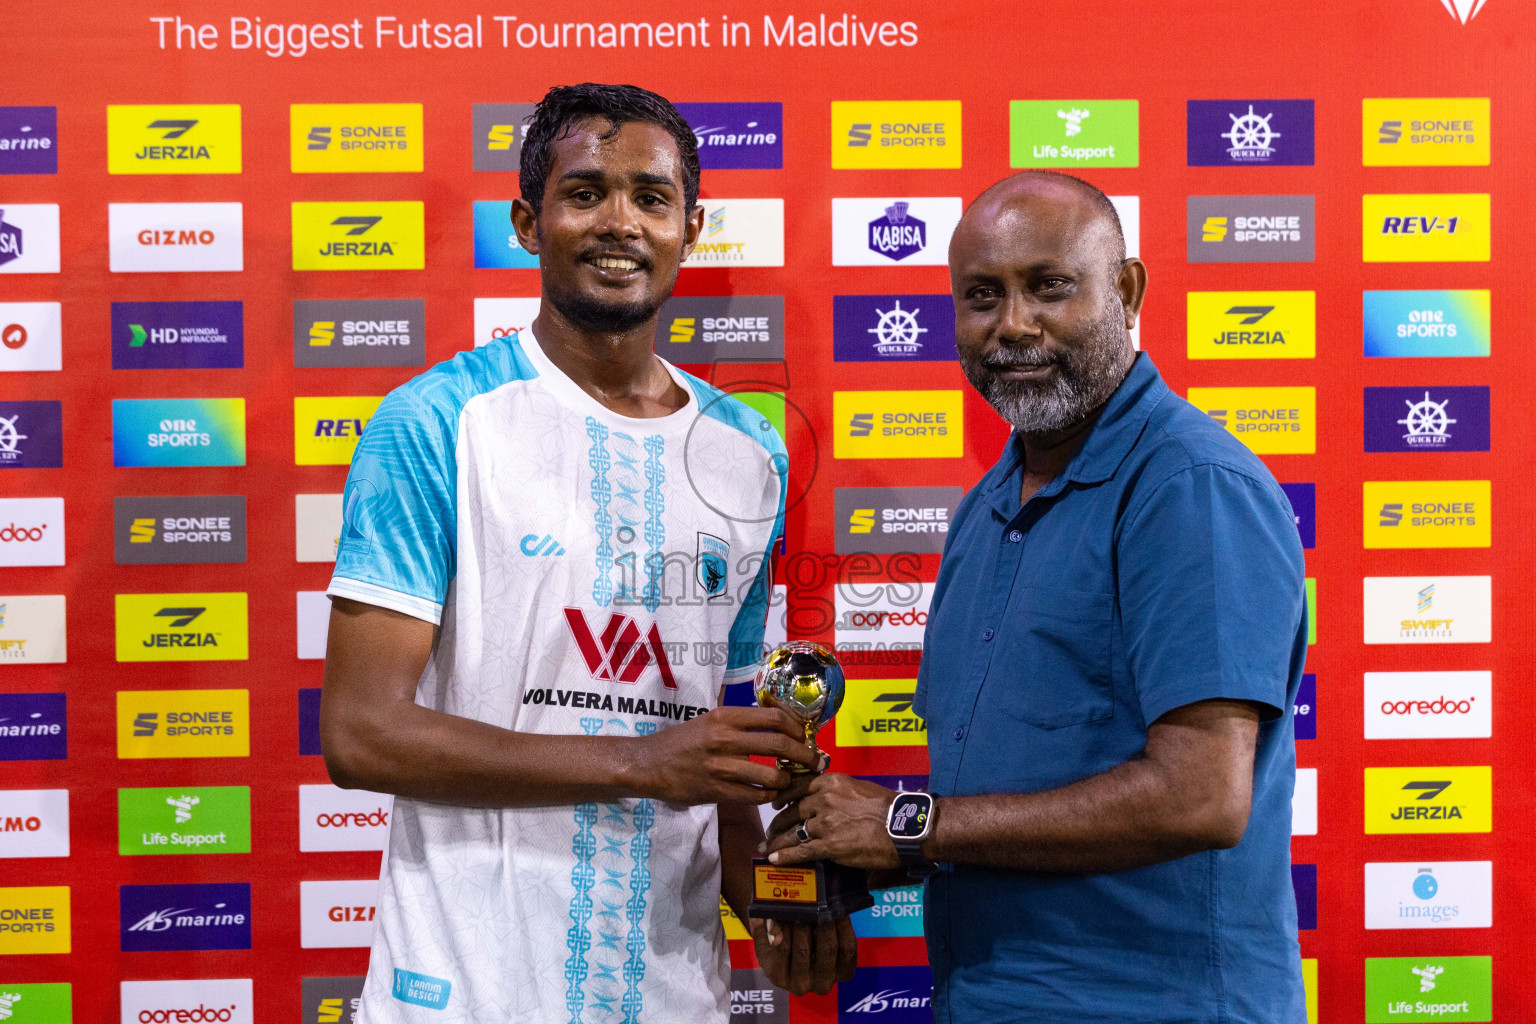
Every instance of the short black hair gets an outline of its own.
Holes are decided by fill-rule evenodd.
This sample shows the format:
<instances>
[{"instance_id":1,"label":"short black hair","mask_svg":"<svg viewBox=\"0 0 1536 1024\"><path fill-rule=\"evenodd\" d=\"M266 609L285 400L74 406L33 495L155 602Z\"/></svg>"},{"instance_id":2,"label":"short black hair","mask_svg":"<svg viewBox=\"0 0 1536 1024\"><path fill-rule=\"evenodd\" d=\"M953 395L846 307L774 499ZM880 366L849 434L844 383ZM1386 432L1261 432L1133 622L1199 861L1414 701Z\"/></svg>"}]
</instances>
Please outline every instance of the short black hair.
<instances>
[{"instance_id":1,"label":"short black hair","mask_svg":"<svg viewBox=\"0 0 1536 1024\"><path fill-rule=\"evenodd\" d=\"M670 101L656 93L633 85L587 83L550 88L529 119L521 151L520 174L521 196L539 215L549 175L554 163L553 143L570 135L580 123L599 117L611 126L598 137L605 140L614 137L625 123L647 123L659 126L672 136L680 154L684 178L685 212L690 212L698 202L700 170L695 133Z\"/></svg>"}]
</instances>

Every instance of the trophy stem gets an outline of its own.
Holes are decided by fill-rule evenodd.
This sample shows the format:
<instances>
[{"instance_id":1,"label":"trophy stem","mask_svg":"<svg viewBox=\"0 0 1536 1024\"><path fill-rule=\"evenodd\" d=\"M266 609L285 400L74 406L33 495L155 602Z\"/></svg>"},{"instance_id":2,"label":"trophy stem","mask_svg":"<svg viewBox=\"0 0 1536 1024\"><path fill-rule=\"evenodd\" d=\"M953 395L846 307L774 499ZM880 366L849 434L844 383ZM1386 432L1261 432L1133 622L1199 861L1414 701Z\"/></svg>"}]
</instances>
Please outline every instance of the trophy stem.
<instances>
[{"instance_id":1,"label":"trophy stem","mask_svg":"<svg viewBox=\"0 0 1536 1024\"><path fill-rule=\"evenodd\" d=\"M795 761L779 758L776 766L781 770L795 776L819 774L820 768L809 768ZM807 719L804 723L805 742L811 749L815 762L819 765L824 757L816 744L815 738L818 724Z\"/></svg>"}]
</instances>

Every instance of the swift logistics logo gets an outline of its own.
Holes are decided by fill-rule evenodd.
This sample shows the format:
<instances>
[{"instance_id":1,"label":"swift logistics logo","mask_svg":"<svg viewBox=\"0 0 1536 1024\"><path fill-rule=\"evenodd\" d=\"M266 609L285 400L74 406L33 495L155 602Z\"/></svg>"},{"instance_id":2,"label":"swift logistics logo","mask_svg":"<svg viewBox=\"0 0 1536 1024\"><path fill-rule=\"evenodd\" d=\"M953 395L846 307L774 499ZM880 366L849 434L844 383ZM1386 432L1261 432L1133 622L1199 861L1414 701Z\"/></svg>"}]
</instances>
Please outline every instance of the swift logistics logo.
<instances>
[{"instance_id":1,"label":"swift logistics logo","mask_svg":"<svg viewBox=\"0 0 1536 1024\"><path fill-rule=\"evenodd\" d=\"M326 397L294 397L294 419L295 465L348 465L365 428L384 396L330 396Z\"/></svg>"},{"instance_id":2,"label":"swift logistics logo","mask_svg":"<svg viewBox=\"0 0 1536 1024\"><path fill-rule=\"evenodd\" d=\"M777 198L755 199L700 199L705 212L704 230L684 265L688 268L720 266L733 267L782 267L784 263L784 200Z\"/></svg>"},{"instance_id":3,"label":"swift logistics logo","mask_svg":"<svg viewBox=\"0 0 1536 1024\"><path fill-rule=\"evenodd\" d=\"M1368 357L1487 357L1491 348L1491 293L1487 290L1420 290L1416 291L1363 291L1363 324L1364 354Z\"/></svg>"},{"instance_id":4,"label":"swift logistics logo","mask_svg":"<svg viewBox=\"0 0 1536 1024\"><path fill-rule=\"evenodd\" d=\"M168 467L245 466L245 400L241 398L210 398L206 399L114 399L112 405L114 467Z\"/></svg>"},{"instance_id":5,"label":"swift logistics logo","mask_svg":"<svg viewBox=\"0 0 1536 1024\"><path fill-rule=\"evenodd\" d=\"M51 954L71 952L71 899L69 886L37 886L33 887L0 887L0 955L15 954Z\"/></svg>"},{"instance_id":6,"label":"swift logistics logo","mask_svg":"<svg viewBox=\"0 0 1536 1024\"><path fill-rule=\"evenodd\" d=\"M123 1024L253 1024L253 982L249 979L193 979L164 981L120 982L120 995Z\"/></svg>"},{"instance_id":7,"label":"swift logistics logo","mask_svg":"<svg viewBox=\"0 0 1536 1024\"><path fill-rule=\"evenodd\" d=\"M303 1024L357 1024L361 1008L361 997L365 978L361 976L345 977L306 977L302 979Z\"/></svg>"},{"instance_id":8,"label":"swift logistics logo","mask_svg":"<svg viewBox=\"0 0 1536 1024\"><path fill-rule=\"evenodd\" d=\"M108 204L109 255L110 270L114 273L202 272L234 272L243 271L243 204L234 203L112 203Z\"/></svg>"},{"instance_id":9,"label":"swift logistics logo","mask_svg":"<svg viewBox=\"0 0 1536 1024\"><path fill-rule=\"evenodd\" d=\"M58 468L62 466L62 403L58 401L0 401L0 468Z\"/></svg>"},{"instance_id":10,"label":"swift logistics logo","mask_svg":"<svg viewBox=\"0 0 1536 1024\"><path fill-rule=\"evenodd\" d=\"M368 948L372 943L379 885L378 879L362 880L300 881L301 948Z\"/></svg>"},{"instance_id":11,"label":"swift logistics logo","mask_svg":"<svg viewBox=\"0 0 1536 1024\"><path fill-rule=\"evenodd\" d=\"M112 369L189 369L240 368L244 366L243 304L239 301L177 301L173 302L113 302L111 311Z\"/></svg>"},{"instance_id":12,"label":"swift logistics logo","mask_svg":"<svg viewBox=\"0 0 1536 1024\"><path fill-rule=\"evenodd\" d=\"M1364 674L1364 735L1366 739L1389 739L1490 738L1492 734L1492 673L1487 671L1440 671L1436 672L1368 672Z\"/></svg>"},{"instance_id":13,"label":"swift logistics logo","mask_svg":"<svg viewBox=\"0 0 1536 1024\"><path fill-rule=\"evenodd\" d=\"M890 488L838 488L834 489L835 549L838 555L862 553L941 553L963 492L960 487L894 487Z\"/></svg>"},{"instance_id":14,"label":"swift logistics logo","mask_svg":"<svg viewBox=\"0 0 1536 1024\"><path fill-rule=\"evenodd\" d=\"M834 169L959 169L962 165L962 104L958 101L832 101L831 106L831 164Z\"/></svg>"},{"instance_id":15,"label":"swift logistics logo","mask_svg":"<svg viewBox=\"0 0 1536 1024\"><path fill-rule=\"evenodd\" d=\"M784 359L785 327L784 300L782 296L722 296L673 297L664 303L658 319L655 349L672 363L713 363L717 361L779 362Z\"/></svg>"},{"instance_id":16,"label":"swift logistics logo","mask_svg":"<svg viewBox=\"0 0 1536 1024\"><path fill-rule=\"evenodd\" d=\"M1365 1021L1369 1024L1395 1024L1399 1022L1485 1022L1493 1020L1492 989L1492 958L1487 956L1369 958L1365 959ZM1457 0L1468 5L1472 0Z\"/></svg>"},{"instance_id":17,"label":"swift logistics logo","mask_svg":"<svg viewBox=\"0 0 1536 1024\"><path fill-rule=\"evenodd\" d=\"M1365 863L1365 929L1372 930L1470 928L1488 928L1492 926L1492 861L1447 861L1434 862L1410 861Z\"/></svg>"},{"instance_id":18,"label":"swift logistics logo","mask_svg":"<svg viewBox=\"0 0 1536 1024\"><path fill-rule=\"evenodd\" d=\"M959 197L911 197L907 198L832 198L832 263L837 266L946 265L949 240L961 216L962 206Z\"/></svg>"},{"instance_id":19,"label":"swift logistics logo","mask_svg":"<svg viewBox=\"0 0 1536 1024\"><path fill-rule=\"evenodd\" d=\"M1460 387L1365 387L1364 393L1365 452L1488 451L1490 447L1490 390L1488 386L1464 386Z\"/></svg>"},{"instance_id":20,"label":"swift logistics logo","mask_svg":"<svg viewBox=\"0 0 1536 1024\"><path fill-rule=\"evenodd\" d=\"M701 170L730 169L782 169L783 150L782 104L777 102L718 102L714 103L677 103L676 108L694 132Z\"/></svg>"},{"instance_id":21,"label":"swift logistics logo","mask_svg":"<svg viewBox=\"0 0 1536 1024\"><path fill-rule=\"evenodd\" d=\"M0 174L57 174L57 108L52 106L0 106Z\"/></svg>"},{"instance_id":22,"label":"swift logistics logo","mask_svg":"<svg viewBox=\"0 0 1536 1024\"><path fill-rule=\"evenodd\" d=\"M60 273L59 208L57 204L34 204L0 203L0 274Z\"/></svg>"},{"instance_id":23,"label":"swift logistics logo","mask_svg":"<svg viewBox=\"0 0 1536 1024\"><path fill-rule=\"evenodd\" d=\"M852 978L837 985L838 1024L855 1024L873 1019L882 1024L929 1024L934 1019L932 1005L933 986L932 969L926 966L857 967Z\"/></svg>"},{"instance_id":24,"label":"swift logistics logo","mask_svg":"<svg viewBox=\"0 0 1536 1024\"><path fill-rule=\"evenodd\" d=\"M66 694L61 693L34 693L0 694L0 761L60 760L67 758L67 733Z\"/></svg>"},{"instance_id":25,"label":"swift logistics logo","mask_svg":"<svg viewBox=\"0 0 1536 1024\"><path fill-rule=\"evenodd\" d=\"M423 108L421 104L398 103L394 104L291 104L290 109L290 162L292 173L339 173L418 172L423 171Z\"/></svg>"},{"instance_id":26,"label":"swift logistics logo","mask_svg":"<svg viewBox=\"0 0 1536 1024\"><path fill-rule=\"evenodd\" d=\"M1240 439L1256 454L1314 453L1316 449L1316 393L1313 387L1192 388L1188 390L1188 401Z\"/></svg>"},{"instance_id":27,"label":"swift logistics logo","mask_svg":"<svg viewBox=\"0 0 1536 1024\"><path fill-rule=\"evenodd\" d=\"M1363 544L1366 549L1429 549L1491 547L1491 481L1460 481L1368 481L1363 484Z\"/></svg>"},{"instance_id":28,"label":"swift logistics logo","mask_svg":"<svg viewBox=\"0 0 1536 1024\"><path fill-rule=\"evenodd\" d=\"M1366 834L1436 833L1485 833L1491 831L1491 768L1487 766L1442 767L1388 767L1364 769L1364 829Z\"/></svg>"},{"instance_id":29,"label":"swift logistics logo","mask_svg":"<svg viewBox=\"0 0 1536 1024\"><path fill-rule=\"evenodd\" d=\"M0 498L0 567L65 565L65 507L63 498Z\"/></svg>"},{"instance_id":30,"label":"swift logistics logo","mask_svg":"<svg viewBox=\"0 0 1536 1024\"><path fill-rule=\"evenodd\" d=\"M51 790L0 790L0 858L41 858L68 857L70 853L69 791L65 789Z\"/></svg>"},{"instance_id":31,"label":"swift logistics logo","mask_svg":"<svg viewBox=\"0 0 1536 1024\"><path fill-rule=\"evenodd\" d=\"M62 369L62 307L60 302L0 302L0 372L58 371Z\"/></svg>"},{"instance_id":32,"label":"swift logistics logo","mask_svg":"<svg viewBox=\"0 0 1536 1024\"><path fill-rule=\"evenodd\" d=\"M472 107L473 167L474 171L520 171L521 146L527 132L527 122L537 108L535 103L474 103Z\"/></svg>"},{"instance_id":33,"label":"swift logistics logo","mask_svg":"<svg viewBox=\"0 0 1536 1024\"><path fill-rule=\"evenodd\" d=\"M247 660L249 651L247 596L244 592L210 593L120 594L115 596L116 614L116 660L120 662Z\"/></svg>"},{"instance_id":34,"label":"swift logistics logo","mask_svg":"<svg viewBox=\"0 0 1536 1024\"><path fill-rule=\"evenodd\" d=\"M1009 138L1010 168L1135 167L1139 165L1139 102L1135 100L1016 100L1009 103Z\"/></svg>"},{"instance_id":35,"label":"swift logistics logo","mask_svg":"<svg viewBox=\"0 0 1536 1024\"><path fill-rule=\"evenodd\" d=\"M1312 358L1316 355L1316 293L1312 291L1191 292L1187 293L1187 354L1189 359L1289 359Z\"/></svg>"},{"instance_id":36,"label":"swift logistics logo","mask_svg":"<svg viewBox=\"0 0 1536 1024\"><path fill-rule=\"evenodd\" d=\"M912 710L917 680L913 678L900 679L868 679L848 680L844 707L834 721L835 739L839 746L867 747L878 746L926 746L928 738L926 723Z\"/></svg>"},{"instance_id":37,"label":"swift logistics logo","mask_svg":"<svg viewBox=\"0 0 1536 1024\"><path fill-rule=\"evenodd\" d=\"M242 854L251 852L250 789L244 786L196 786L163 788L122 788L118 790L119 853L124 856L226 853Z\"/></svg>"},{"instance_id":38,"label":"swift logistics logo","mask_svg":"<svg viewBox=\"0 0 1536 1024\"><path fill-rule=\"evenodd\" d=\"M210 689L203 690L117 691L116 711L118 758L123 759L210 757L249 757L250 726L249 695L246 689Z\"/></svg>"},{"instance_id":39,"label":"swift logistics logo","mask_svg":"<svg viewBox=\"0 0 1536 1024\"><path fill-rule=\"evenodd\" d=\"M120 927L121 949L125 952L150 952L196 950L251 949L251 904L249 883L202 883L161 885L120 885Z\"/></svg>"},{"instance_id":40,"label":"swift logistics logo","mask_svg":"<svg viewBox=\"0 0 1536 1024\"><path fill-rule=\"evenodd\" d=\"M1313 100L1187 100L1187 162L1189 166L1310 166L1314 164L1314 105Z\"/></svg>"},{"instance_id":41,"label":"swift logistics logo","mask_svg":"<svg viewBox=\"0 0 1536 1024\"><path fill-rule=\"evenodd\" d=\"M530 269L539 267L538 256L523 248L513 228L510 217L512 204L510 200L481 200L473 203L474 245L474 267L479 268L506 269Z\"/></svg>"},{"instance_id":42,"label":"swift logistics logo","mask_svg":"<svg viewBox=\"0 0 1536 1024\"><path fill-rule=\"evenodd\" d=\"M953 298L947 294L906 294L902 295L834 295L833 300L833 330L834 360L840 362L882 362L953 361L957 359Z\"/></svg>"},{"instance_id":43,"label":"swift logistics logo","mask_svg":"<svg viewBox=\"0 0 1536 1024\"><path fill-rule=\"evenodd\" d=\"M1190 263L1269 262L1310 262L1314 261L1315 233L1314 197L1310 195L1244 196L1188 196L1186 206L1187 258Z\"/></svg>"},{"instance_id":44,"label":"swift logistics logo","mask_svg":"<svg viewBox=\"0 0 1536 1024\"><path fill-rule=\"evenodd\" d=\"M1364 166L1486 166L1490 164L1490 99L1478 98L1362 99L1362 162Z\"/></svg>"},{"instance_id":45,"label":"swift logistics logo","mask_svg":"<svg viewBox=\"0 0 1536 1024\"><path fill-rule=\"evenodd\" d=\"M370 202L353 201L349 202L295 202L291 204L292 264L294 270L418 270L425 268L424 203L417 201L390 201Z\"/></svg>"},{"instance_id":46,"label":"swift logistics logo","mask_svg":"<svg viewBox=\"0 0 1536 1024\"><path fill-rule=\"evenodd\" d=\"M220 496L114 497L114 560L116 564L224 564L245 562L247 529L246 500L244 495Z\"/></svg>"},{"instance_id":47,"label":"swift logistics logo","mask_svg":"<svg viewBox=\"0 0 1536 1024\"><path fill-rule=\"evenodd\" d=\"M1366 577L1363 582L1364 644L1394 644L1491 643L1491 576L1428 576L1424 577Z\"/></svg>"},{"instance_id":48,"label":"swift logistics logo","mask_svg":"<svg viewBox=\"0 0 1536 1024\"><path fill-rule=\"evenodd\" d=\"M929 391L834 391L834 457L838 459L861 459L958 458L962 456L964 427L963 394L959 391L937 390Z\"/></svg>"},{"instance_id":49,"label":"swift logistics logo","mask_svg":"<svg viewBox=\"0 0 1536 1024\"><path fill-rule=\"evenodd\" d=\"M295 300L293 304L293 353L295 367L420 366L425 365L425 302L421 299L365 299L361 300Z\"/></svg>"},{"instance_id":50,"label":"swift logistics logo","mask_svg":"<svg viewBox=\"0 0 1536 1024\"><path fill-rule=\"evenodd\" d=\"M242 170L241 107L231 104L212 105L107 105L108 174L239 174Z\"/></svg>"},{"instance_id":51,"label":"swift logistics logo","mask_svg":"<svg viewBox=\"0 0 1536 1024\"><path fill-rule=\"evenodd\" d=\"M67 661L65 595L22 595L18 596L0 596L0 664L61 664Z\"/></svg>"},{"instance_id":52,"label":"swift logistics logo","mask_svg":"<svg viewBox=\"0 0 1536 1024\"><path fill-rule=\"evenodd\" d=\"M6 1013L1 1021L15 1015L12 1024L73 1024L71 983L28 983L0 982L0 1012Z\"/></svg>"},{"instance_id":53,"label":"swift logistics logo","mask_svg":"<svg viewBox=\"0 0 1536 1024\"><path fill-rule=\"evenodd\" d=\"M1365 194L1362 198L1362 258L1364 262L1488 262L1491 256L1491 201L1488 193L1462 194Z\"/></svg>"},{"instance_id":54,"label":"swift logistics logo","mask_svg":"<svg viewBox=\"0 0 1536 1024\"><path fill-rule=\"evenodd\" d=\"M322 494L295 494L295 560L299 562L335 562L342 527L342 493Z\"/></svg>"}]
</instances>

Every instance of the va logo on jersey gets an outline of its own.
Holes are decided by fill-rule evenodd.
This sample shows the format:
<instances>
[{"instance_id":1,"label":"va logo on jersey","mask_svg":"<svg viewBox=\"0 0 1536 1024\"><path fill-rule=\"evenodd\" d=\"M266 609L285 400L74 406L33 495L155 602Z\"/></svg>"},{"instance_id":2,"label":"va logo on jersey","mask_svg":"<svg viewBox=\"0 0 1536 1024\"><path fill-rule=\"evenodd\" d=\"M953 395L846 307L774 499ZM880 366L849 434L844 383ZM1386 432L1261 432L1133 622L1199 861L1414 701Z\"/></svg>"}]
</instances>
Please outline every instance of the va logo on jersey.
<instances>
[{"instance_id":1,"label":"va logo on jersey","mask_svg":"<svg viewBox=\"0 0 1536 1024\"><path fill-rule=\"evenodd\" d=\"M729 546L726 541L700 531L697 535L696 566L696 580L709 599L727 596L726 582Z\"/></svg>"},{"instance_id":2,"label":"va logo on jersey","mask_svg":"<svg viewBox=\"0 0 1536 1024\"><path fill-rule=\"evenodd\" d=\"M630 616L613 612L601 633L594 633L580 608L566 607L564 614L574 640L594 680L636 684L644 670L655 662L665 688L677 688L658 625L653 623L643 637L639 625Z\"/></svg>"},{"instance_id":3,"label":"va logo on jersey","mask_svg":"<svg viewBox=\"0 0 1536 1024\"><path fill-rule=\"evenodd\" d=\"M238 174L242 171L241 108L234 104L217 105L108 105L107 110L108 144L108 169L110 174Z\"/></svg>"}]
</instances>

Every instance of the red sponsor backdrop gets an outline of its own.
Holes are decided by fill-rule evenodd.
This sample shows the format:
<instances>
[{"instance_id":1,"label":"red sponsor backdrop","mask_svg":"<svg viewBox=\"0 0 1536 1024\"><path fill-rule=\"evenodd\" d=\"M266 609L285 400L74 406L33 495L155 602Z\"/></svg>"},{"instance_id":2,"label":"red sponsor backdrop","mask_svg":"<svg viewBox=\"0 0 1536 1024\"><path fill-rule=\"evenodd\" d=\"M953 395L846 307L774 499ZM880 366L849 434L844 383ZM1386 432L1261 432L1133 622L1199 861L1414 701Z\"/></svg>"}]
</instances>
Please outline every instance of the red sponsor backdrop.
<instances>
[{"instance_id":1,"label":"red sponsor backdrop","mask_svg":"<svg viewBox=\"0 0 1536 1024\"><path fill-rule=\"evenodd\" d=\"M1495 1021L1530 1020L1531 856L1530 662L1519 653L1532 623L1527 332L1534 311L1524 270L1531 232L1536 15L1511 0L1494 0L1465 26L1436 0L1316 4L1088 1L1057 7L845 3L827 15L912 23L915 46L763 46L763 15L817 19L821 9L732 4L731 19L752 25L752 47L592 49L500 47L494 14L550 19L536 4L495 10L466 3L331 6L326 22L362 21L365 49L275 57L226 45L231 15L287 24L321 16L306 4L210 5L187 21L219 26L220 49L160 47L154 18L171 12L137 2L58 5L22 0L0 9L3 103L58 107L58 174L0 177L0 203L59 203L62 217L62 274L0 277L0 300L63 302L63 372L0 376L0 399L63 400L64 468L6 471L0 495L65 497L68 541L65 567L4 569L4 593L68 595L68 664L4 668L0 690L69 693L69 759L3 763L3 787L71 790L71 857L0 862L0 885L69 885L74 905L72 954L0 957L0 981L72 981L76 1021L116 1020L120 979L253 977L258 1021L298 1020L300 977L362 974L367 951L300 949L299 881L374 877L378 855L299 853L297 785L327 780L321 759L298 755L298 689L320 685L321 663L295 661L294 592L324 589L331 566L294 562L294 493L339 492L346 468L295 466L291 414L294 395L380 395L417 372L407 368L295 369L290 349L292 298L426 298L428 364L470 346L474 297L537 295L537 271L474 269L471 202L515 196L514 174L472 171L471 104L534 101L553 83L633 81L680 101L782 101L783 169L706 171L705 196L784 198L786 264L781 268L684 271L678 294L785 296L788 396L808 420L790 419L790 447L797 468L820 446L819 474L788 522L789 552L832 553L834 486L971 485L996 457L1006 429L967 388L963 458L885 462L831 458L833 390L966 388L957 365L833 363L832 295L947 291L943 267L832 267L830 207L832 196L972 196L1008 172L1008 101L1084 97L1140 101L1140 166L1084 172L1108 193L1141 197L1141 251L1152 277L1140 339L1172 386L1306 385L1318 389L1318 453L1265 457L1279 481L1317 483L1318 529L1307 572L1318 580L1317 739L1298 742L1298 764L1319 770L1319 834L1293 840L1294 860L1318 865L1319 927L1300 936L1304 957L1318 959L1321 1020L1362 1021L1366 956L1492 955ZM108 271L107 202L236 201L244 204L244 273L114 275ZM218 176L108 176L107 104L239 103L243 116L244 173ZM245 590L250 593L251 654L246 662L117 664L113 654L114 593ZM113 496L244 493L249 501L249 557L243 566L115 566L112 556ZM412 102L425 105L425 173L299 175L289 172L289 103ZM119 760L115 755L115 690L246 687L254 718L249 759ZM424 200L427 266L421 271L319 273L290 270L291 201ZM244 302L247 353L243 370L113 371L108 336L111 301L230 298ZM113 468L111 399L231 396L247 400L248 464L224 469ZM253 854L122 858L116 848L118 786L251 785ZM253 949L233 952L119 953L118 885L245 879L253 884ZM1314 360L1199 362L1185 358L1184 293L1190 290L1315 290L1319 342ZM1361 539L1363 480L1492 479L1495 521L1489 550L1365 551ZM1360 694L1364 670L1492 669L1493 739L1365 742ZM1491 192L1492 263L1366 264L1361 261L1362 193ZM1489 359L1367 360L1361 354L1361 290L1491 288L1493 343ZM1361 577L1433 574L1493 576L1492 645L1363 646ZM961 100L964 166L948 170L832 170L831 100ZM1492 451L1432 456L1362 453L1361 387L1368 384L1492 384ZM1489 167L1361 167L1362 97L1491 97L1493 155ZM1318 234L1314 263L1189 265L1185 256L1185 197L1230 194L1315 194ZM1373 765L1493 765L1492 834L1364 836L1362 768ZM1185 165L1185 101L1235 96L1315 99L1315 166L1221 169ZM1493 929L1365 931L1363 863L1405 859L1494 861ZM485 46L475 49L377 49L370 30L377 15L460 23L483 15ZM649 7L593 2L582 20L718 21L720 11L668 0ZM925 769L922 748L833 749L839 768L884 775ZM863 940L864 964L923 963L921 939ZM833 1021L834 998L796 1000L794 1020ZM791 596L830 598L830 577ZM1169 607L1168 629L1199 628ZM750 947L735 943L733 960L750 966Z\"/></svg>"}]
</instances>

